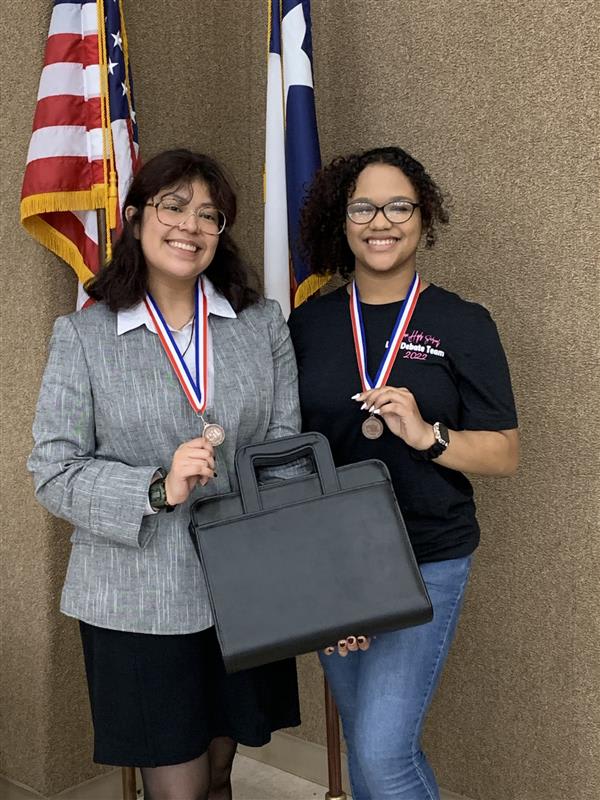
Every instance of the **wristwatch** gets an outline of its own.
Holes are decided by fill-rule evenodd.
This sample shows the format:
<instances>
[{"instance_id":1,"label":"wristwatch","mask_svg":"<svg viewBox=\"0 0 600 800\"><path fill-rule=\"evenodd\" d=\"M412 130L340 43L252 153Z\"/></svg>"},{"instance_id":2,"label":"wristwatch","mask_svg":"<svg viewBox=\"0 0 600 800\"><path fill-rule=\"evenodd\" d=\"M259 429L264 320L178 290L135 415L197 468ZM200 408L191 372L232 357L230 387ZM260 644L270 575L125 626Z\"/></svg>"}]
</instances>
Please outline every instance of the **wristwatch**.
<instances>
[{"instance_id":1,"label":"wristwatch","mask_svg":"<svg viewBox=\"0 0 600 800\"><path fill-rule=\"evenodd\" d=\"M438 458L447 449L450 440L449 433L447 426L438 421L433 424L433 431L436 442L425 450L412 450L413 457L419 460L424 460L428 461Z\"/></svg>"},{"instance_id":2,"label":"wristwatch","mask_svg":"<svg viewBox=\"0 0 600 800\"><path fill-rule=\"evenodd\" d=\"M149 501L150 505L154 511L164 510L167 512L172 512L175 508L175 506L168 503L165 483L166 475L164 469L158 470L159 478L150 485L148 493Z\"/></svg>"}]
</instances>

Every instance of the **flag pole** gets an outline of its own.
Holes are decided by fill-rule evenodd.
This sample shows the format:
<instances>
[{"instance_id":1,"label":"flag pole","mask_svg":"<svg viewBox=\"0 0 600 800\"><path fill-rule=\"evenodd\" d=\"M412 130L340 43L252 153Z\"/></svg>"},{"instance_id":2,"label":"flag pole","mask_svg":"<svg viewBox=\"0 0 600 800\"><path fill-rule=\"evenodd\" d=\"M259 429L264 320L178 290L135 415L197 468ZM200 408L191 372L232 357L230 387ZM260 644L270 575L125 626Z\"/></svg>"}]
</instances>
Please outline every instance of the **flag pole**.
<instances>
[{"instance_id":1,"label":"flag pole","mask_svg":"<svg viewBox=\"0 0 600 800\"><path fill-rule=\"evenodd\" d=\"M106 263L107 255L107 240L106 217L106 213L104 208L98 208L96 211L98 234L98 252L99 262L98 266L101 270Z\"/></svg>"},{"instance_id":2,"label":"flag pole","mask_svg":"<svg viewBox=\"0 0 600 800\"><path fill-rule=\"evenodd\" d=\"M328 771L328 782L329 788L325 796L326 800L346 800L346 793L342 790L339 720L337 708L330 688L325 676L324 678L327 745Z\"/></svg>"},{"instance_id":3,"label":"flag pole","mask_svg":"<svg viewBox=\"0 0 600 800\"><path fill-rule=\"evenodd\" d=\"M97 208L96 213L98 232L99 256L99 271L105 266L107 255L107 245L109 233L107 229L106 218L106 210L103 208ZM121 767L122 800L137 800L137 789L136 772L135 767Z\"/></svg>"},{"instance_id":4,"label":"flag pole","mask_svg":"<svg viewBox=\"0 0 600 800\"><path fill-rule=\"evenodd\" d=\"M137 791L135 767L122 767L121 771L122 779L122 796L123 800L137 800Z\"/></svg>"}]
</instances>

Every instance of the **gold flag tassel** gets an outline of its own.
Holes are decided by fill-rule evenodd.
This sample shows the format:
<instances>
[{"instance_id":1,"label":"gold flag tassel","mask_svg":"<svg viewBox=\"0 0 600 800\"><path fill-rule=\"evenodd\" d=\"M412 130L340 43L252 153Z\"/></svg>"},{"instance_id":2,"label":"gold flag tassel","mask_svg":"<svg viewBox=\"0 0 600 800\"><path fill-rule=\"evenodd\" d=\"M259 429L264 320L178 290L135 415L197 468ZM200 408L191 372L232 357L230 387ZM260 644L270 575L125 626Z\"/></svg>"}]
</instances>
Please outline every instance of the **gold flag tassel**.
<instances>
[{"instance_id":1,"label":"gold flag tassel","mask_svg":"<svg viewBox=\"0 0 600 800\"><path fill-rule=\"evenodd\" d=\"M98 24L98 44L99 50L101 117L103 152L104 199L102 204L105 214L104 231L99 225L98 236L105 239L105 259L110 260L112 252L111 230L117 227L117 206L118 198L116 173L114 161L114 151L110 121L110 113L108 79L108 67L104 4L104 0L98 0L97 4Z\"/></svg>"}]
</instances>

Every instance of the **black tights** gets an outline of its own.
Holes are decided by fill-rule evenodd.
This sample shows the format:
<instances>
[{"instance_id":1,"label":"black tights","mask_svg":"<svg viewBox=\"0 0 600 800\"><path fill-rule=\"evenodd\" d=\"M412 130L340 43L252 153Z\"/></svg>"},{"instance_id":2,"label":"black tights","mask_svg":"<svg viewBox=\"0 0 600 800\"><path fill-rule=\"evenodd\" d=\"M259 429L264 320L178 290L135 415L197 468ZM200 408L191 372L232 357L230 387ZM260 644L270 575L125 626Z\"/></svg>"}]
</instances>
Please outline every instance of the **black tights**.
<instances>
[{"instance_id":1,"label":"black tights","mask_svg":"<svg viewBox=\"0 0 600 800\"><path fill-rule=\"evenodd\" d=\"M191 761L174 765L153 768L145 767L141 768L141 772L144 789L144 800L232 800L231 771L237 746L235 741L227 737L217 737L210 743L208 751L201 756Z\"/></svg>"}]
</instances>

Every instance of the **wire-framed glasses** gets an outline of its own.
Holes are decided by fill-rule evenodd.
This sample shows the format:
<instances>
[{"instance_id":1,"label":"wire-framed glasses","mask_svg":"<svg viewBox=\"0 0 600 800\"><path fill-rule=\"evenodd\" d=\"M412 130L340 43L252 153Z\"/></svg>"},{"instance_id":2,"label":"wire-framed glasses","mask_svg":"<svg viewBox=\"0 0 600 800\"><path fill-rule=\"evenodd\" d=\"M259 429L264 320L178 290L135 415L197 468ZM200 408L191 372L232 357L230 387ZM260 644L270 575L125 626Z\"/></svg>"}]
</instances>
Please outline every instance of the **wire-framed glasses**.
<instances>
[{"instance_id":1,"label":"wire-framed glasses","mask_svg":"<svg viewBox=\"0 0 600 800\"><path fill-rule=\"evenodd\" d=\"M375 218L379 211L382 211L385 217L390 223L399 224L407 222L412 216L416 208L420 207L420 204L407 200L400 199L390 201L382 206L378 206L368 201L358 201L347 204L346 213L351 221L357 224L368 224Z\"/></svg>"},{"instance_id":2,"label":"wire-framed glasses","mask_svg":"<svg viewBox=\"0 0 600 800\"><path fill-rule=\"evenodd\" d=\"M223 212L211 204L205 204L194 210L175 197L167 195L154 202L146 204L155 208L158 220L162 224L166 226L179 226L186 222L191 214L195 215L198 227L202 232L213 235L220 235L226 226L226 218Z\"/></svg>"}]
</instances>

